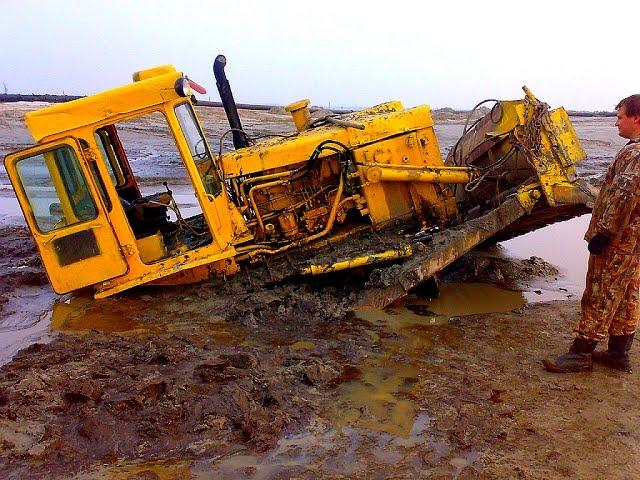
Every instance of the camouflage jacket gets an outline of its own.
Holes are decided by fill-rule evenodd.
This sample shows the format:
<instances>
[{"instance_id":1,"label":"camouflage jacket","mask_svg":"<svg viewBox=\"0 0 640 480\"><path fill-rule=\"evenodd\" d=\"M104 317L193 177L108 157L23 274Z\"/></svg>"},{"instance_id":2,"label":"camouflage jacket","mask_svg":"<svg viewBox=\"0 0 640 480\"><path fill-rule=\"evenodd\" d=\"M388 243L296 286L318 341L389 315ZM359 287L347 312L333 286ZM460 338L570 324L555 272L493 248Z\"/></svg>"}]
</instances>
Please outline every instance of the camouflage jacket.
<instances>
[{"instance_id":1,"label":"camouflage jacket","mask_svg":"<svg viewBox=\"0 0 640 480\"><path fill-rule=\"evenodd\" d=\"M593 207L592 218L584 238L588 241L597 233L602 233L607 235L612 239L610 249L613 253L626 254L640 254L640 138L635 138L620 150L607 170L603 185Z\"/></svg>"}]
</instances>

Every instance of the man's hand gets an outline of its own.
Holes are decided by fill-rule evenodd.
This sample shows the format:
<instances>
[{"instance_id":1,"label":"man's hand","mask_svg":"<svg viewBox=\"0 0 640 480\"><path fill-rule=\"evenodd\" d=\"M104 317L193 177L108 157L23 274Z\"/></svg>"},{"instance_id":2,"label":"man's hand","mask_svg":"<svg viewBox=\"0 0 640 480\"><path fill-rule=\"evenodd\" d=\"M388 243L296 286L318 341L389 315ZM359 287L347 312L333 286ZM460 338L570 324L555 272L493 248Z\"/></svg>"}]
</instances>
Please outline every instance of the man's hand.
<instances>
[{"instance_id":1,"label":"man's hand","mask_svg":"<svg viewBox=\"0 0 640 480\"><path fill-rule=\"evenodd\" d=\"M597 233L588 243L587 247L590 253L594 255L598 255L602 254L605 249L609 246L611 242L611 238L605 234L601 233Z\"/></svg>"}]
</instances>

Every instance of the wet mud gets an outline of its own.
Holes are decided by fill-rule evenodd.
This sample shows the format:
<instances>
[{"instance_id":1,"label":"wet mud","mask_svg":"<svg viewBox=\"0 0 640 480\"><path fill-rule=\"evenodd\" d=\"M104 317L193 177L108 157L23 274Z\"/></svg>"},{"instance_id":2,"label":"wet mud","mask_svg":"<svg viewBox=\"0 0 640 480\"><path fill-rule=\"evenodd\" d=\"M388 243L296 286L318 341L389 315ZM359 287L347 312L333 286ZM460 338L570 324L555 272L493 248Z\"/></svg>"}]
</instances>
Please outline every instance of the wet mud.
<instances>
[{"instance_id":1,"label":"wet mud","mask_svg":"<svg viewBox=\"0 0 640 480\"><path fill-rule=\"evenodd\" d=\"M47 279L34 243L28 230L24 227L6 227L1 229L0 242L0 277L0 313L5 314L4 308L11 294L17 287L26 286L41 286L47 284Z\"/></svg>"},{"instance_id":2,"label":"wet mud","mask_svg":"<svg viewBox=\"0 0 640 480\"><path fill-rule=\"evenodd\" d=\"M47 316L55 297L49 286L48 281L30 234L25 227L7 226L4 228L0 227L0 365L9 361L16 352L38 339L44 340L48 339L48 323Z\"/></svg>"},{"instance_id":3,"label":"wet mud","mask_svg":"<svg viewBox=\"0 0 640 480\"><path fill-rule=\"evenodd\" d=\"M605 442L611 451L624 452L638 441L637 414L622 410L633 403L639 387L636 377L601 369L572 377L548 375L538 364L540 358L569 344L571 323L577 319L575 301L519 306L512 311L450 317L425 309L406 315L402 305L384 311L361 311L338 318L323 313L328 296L306 291L307 303L317 303L297 325L271 319L287 302L273 302L250 322L224 320L217 312L226 305L197 297L203 287L169 295L130 296L101 302L100 309L118 312L127 321L114 328L93 324L96 305L86 299L71 299L72 309L57 309L51 326L62 333L52 343L31 345L0 369L0 470L5 478L150 478L417 478L591 478L594 471L605 478L631 478L638 464L633 455L622 463L613 456L598 456L585 463L584 448Z\"/></svg>"},{"instance_id":4,"label":"wet mud","mask_svg":"<svg viewBox=\"0 0 640 480\"><path fill-rule=\"evenodd\" d=\"M169 293L148 292L99 301L77 296L53 306L51 328L62 333L52 343L30 345L0 370L0 428L2 469L14 478L39 477L76 471L95 463L113 462L118 459L162 459L167 457L195 459L241 451L262 452L274 446L285 431L299 430L325 393L354 376L349 361L359 359L362 339L367 339L357 321L345 326L338 298L330 294L312 292L293 286L273 291L248 292L236 287L234 294L221 296L219 290L204 285Z\"/></svg>"},{"instance_id":5,"label":"wet mud","mask_svg":"<svg viewBox=\"0 0 640 480\"><path fill-rule=\"evenodd\" d=\"M640 464L637 399L640 389L638 377L597 368L593 373L559 377L542 371L539 359L566 350L580 309L577 300L528 304L520 291L538 279L551 282L562 273L541 258L509 259L493 248L468 255L438 275L439 297L427 288L385 310L351 310L365 279L344 275L326 282L286 283L266 287L243 274L225 283L207 283L177 288L144 288L96 302L87 293L60 297L51 293L30 236L22 226L0 225L0 324L6 334L39 324L39 335L9 342L0 369L0 474L1 478L136 479L265 479L408 478L460 479L633 478ZM244 124L258 135L283 130L284 117L257 111L248 115ZM582 172L586 177L597 176L616 148L615 138L585 145L589 152L601 152ZM220 111L199 111L213 145L224 130ZM597 119L575 127L596 139L611 120ZM2 149L11 150L23 140L20 132L1 137ZM0 120L11 127L19 114L3 112ZM446 125L451 134L462 125ZM443 151L451 145L441 140Z\"/></svg>"}]
</instances>

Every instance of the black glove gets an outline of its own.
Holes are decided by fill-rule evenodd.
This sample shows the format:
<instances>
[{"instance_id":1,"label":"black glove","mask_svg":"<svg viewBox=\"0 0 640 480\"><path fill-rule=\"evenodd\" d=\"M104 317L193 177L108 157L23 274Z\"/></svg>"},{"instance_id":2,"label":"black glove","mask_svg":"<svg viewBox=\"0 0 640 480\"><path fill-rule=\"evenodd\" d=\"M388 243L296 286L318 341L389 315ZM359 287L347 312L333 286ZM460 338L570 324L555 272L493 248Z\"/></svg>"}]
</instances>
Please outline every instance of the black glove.
<instances>
[{"instance_id":1,"label":"black glove","mask_svg":"<svg viewBox=\"0 0 640 480\"><path fill-rule=\"evenodd\" d=\"M611 238L605 234L601 233L597 233L588 243L587 247L590 253L594 255L599 255L609 246L611 242Z\"/></svg>"}]
</instances>

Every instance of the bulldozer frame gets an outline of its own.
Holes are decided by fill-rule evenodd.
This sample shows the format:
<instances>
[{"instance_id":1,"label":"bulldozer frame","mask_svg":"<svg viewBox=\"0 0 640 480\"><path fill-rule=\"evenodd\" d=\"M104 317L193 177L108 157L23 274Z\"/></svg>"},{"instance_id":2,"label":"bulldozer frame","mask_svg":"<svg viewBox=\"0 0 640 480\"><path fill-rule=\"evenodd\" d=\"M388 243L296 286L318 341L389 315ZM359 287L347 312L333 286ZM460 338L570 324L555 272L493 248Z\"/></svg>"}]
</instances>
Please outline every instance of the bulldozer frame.
<instances>
[{"instance_id":1,"label":"bulldozer frame","mask_svg":"<svg viewBox=\"0 0 640 480\"><path fill-rule=\"evenodd\" d=\"M233 275L257 262L267 266L276 281L292 275L314 275L369 265L403 261L394 278L365 292L361 302L384 306L403 295L478 244L519 234L589 210L594 190L576 179L575 164L586 156L563 108L551 110L527 89L523 100L496 102L489 114L469 126L446 160L442 158L428 105L406 109L397 100L356 112L311 119L307 99L287 106L297 132L254 142L242 128L223 69L227 61L218 56L214 69L236 149L223 154L213 154L193 105L196 92L203 89L169 64L133 74L133 83L112 90L29 113L24 120L37 145L8 155L4 163L54 290L61 294L90 286L98 299L144 284L180 284ZM167 181L143 193L121 136L121 125L150 117L163 126L167 142L172 145L197 202L197 215L184 215Z\"/></svg>"}]
</instances>

